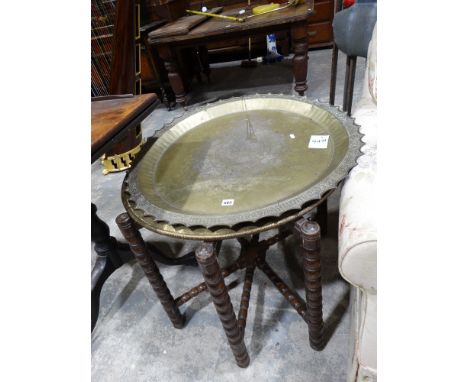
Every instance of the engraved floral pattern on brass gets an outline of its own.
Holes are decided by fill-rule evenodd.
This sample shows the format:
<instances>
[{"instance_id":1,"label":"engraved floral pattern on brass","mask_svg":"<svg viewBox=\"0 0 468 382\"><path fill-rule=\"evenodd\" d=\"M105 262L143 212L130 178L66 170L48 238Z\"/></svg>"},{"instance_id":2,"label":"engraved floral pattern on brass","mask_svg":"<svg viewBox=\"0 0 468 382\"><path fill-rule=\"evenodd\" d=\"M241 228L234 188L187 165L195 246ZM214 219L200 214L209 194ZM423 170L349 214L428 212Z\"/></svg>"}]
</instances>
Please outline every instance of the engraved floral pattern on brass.
<instances>
[{"instance_id":1,"label":"engraved floral pattern on brass","mask_svg":"<svg viewBox=\"0 0 468 382\"><path fill-rule=\"evenodd\" d=\"M361 153L361 135L353 120L334 107L301 97L281 95L255 95L220 101L188 112L165 127L165 131L130 172L124 184L124 203L127 198L132 209L141 210L142 216L173 226L230 227L249 222L254 223L267 218L276 218L299 211L337 185L348 173ZM327 148L309 148L309 141L312 135L329 135Z\"/></svg>"},{"instance_id":2,"label":"engraved floral pattern on brass","mask_svg":"<svg viewBox=\"0 0 468 382\"><path fill-rule=\"evenodd\" d=\"M134 203L129 200L126 190L128 185L125 180L122 189L122 198L124 206L128 213L135 222L141 226L156 233L176 238L187 240L202 240L206 241L217 240L222 240L258 234L262 232L278 228L283 225L290 222L295 221L310 212L330 196L335 189L331 189L322 195L322 199L311 201L310 205L299 211L289 211L279 217L268 217L255 223L247 222L236 225L232 227L221 226L209 228L198 226L189 227L182 225L173 225L163 222L158 222L152 217L147 215L140 209L134 208Z\"/></svg>"}]
</instances>

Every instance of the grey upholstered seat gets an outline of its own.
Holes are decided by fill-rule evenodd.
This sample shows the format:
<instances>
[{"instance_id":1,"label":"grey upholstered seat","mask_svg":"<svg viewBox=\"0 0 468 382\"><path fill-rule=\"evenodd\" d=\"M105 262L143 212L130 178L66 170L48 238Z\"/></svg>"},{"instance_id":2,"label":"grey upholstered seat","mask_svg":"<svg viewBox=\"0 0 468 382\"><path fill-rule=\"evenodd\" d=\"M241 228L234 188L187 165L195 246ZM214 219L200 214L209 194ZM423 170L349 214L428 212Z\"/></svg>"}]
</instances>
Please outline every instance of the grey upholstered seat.
<instances>
[{"instance_id":1,"label":"grey upholstered seat","mask_svg":"<svg viewBox=\"0 0 468 382\"><path fill-rule=\"evenodd\" d=\"M334 18L333 25L334 40L339 50L349 56L367 57L367 52L372 33L377 17L377 3L361 3L359 2L354 5L337 13Z\"/></svg>"},{"instance_id":2,"label":"grey upholstered seat","mask_svg":"<svg viewBox=\"0 0 468 382\"><path fill-rule=\"evenodd\" d=\"M335 98L336 77L338 53L338 49L347 55L345 84L343 96L343 111L347 111L350 116L353 96L356 61L356 57L367 57L367 53L368 47L377 18L377 5L376 0L357 0L355 4L350 7L340 11L335 14L333 22L334 45L332 59L332 66L330 86L330 104L334 106Z\"/></svg>"}]
</instances>

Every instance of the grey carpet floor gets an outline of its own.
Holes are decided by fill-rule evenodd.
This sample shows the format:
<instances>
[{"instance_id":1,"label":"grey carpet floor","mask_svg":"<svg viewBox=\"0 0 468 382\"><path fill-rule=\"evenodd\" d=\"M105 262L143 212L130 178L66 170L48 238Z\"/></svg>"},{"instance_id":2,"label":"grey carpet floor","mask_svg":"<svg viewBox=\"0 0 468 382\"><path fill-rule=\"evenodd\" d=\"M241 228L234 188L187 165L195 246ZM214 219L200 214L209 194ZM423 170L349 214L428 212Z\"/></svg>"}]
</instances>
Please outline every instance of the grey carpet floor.
<instances>
[{"instance_id":1,"label":"grey carpet floor","mask_svg":"<svg viewBox=\"0 0 468 382\"><path fill-rule=\"evenodd\" d=\"M326 382L345 381L348 364L350 313L348 308L349 287L339 274L337 266L337 232L339 189L329 198L329 235L322 240L322 272L326 347L320 353L309 348L307 326L260 271L255 272L245 336L245 341L251 360L250 366L244 370L236 366L222 328L208 294L203 294L181 307L187 318L187 323L183 330L174 329L138 265L133 261L119 268L106 282L101 293L100 316L92 336L92 380L96 382L193 381L307 381ZM212 65L212 81L208 84L196 85L189 98L192 104L219 97L257 93L279 93L292 94L293 86L290 57L281 63L249 69L240 68L238 62ZM113 219L124 210L120 198L120 188L124 173L103 176L100 162L92 164L92 202L97 205L100 218L107 222L114 237L124 241ZM275 271L303 297L304 287L296 237L291 237L284 242L274 246L268 253L269 262ZM331 50L309 51L307 98L327 100L329 89ZM178 295L202 281L200 271L196 267L169 266L161 265L160 270L174 295ZM180 108L169 112L162 104L143 122L143 135L147 137L184 111ZM183 243L143 231L143 237L165 251L180 255L190 250L195 243ZM364 75L365 59L358 58L355 86L354 101L359 99ZM235 257L238 244L234 239L223 243L223 255L221 261L226 264ZM336 104L340 103L342 98L345 56L339 55ZM242 286L238 285L230 290L234 311L238 310ZM226 283L234 285L243 278L243 271L229 276ZM91 248L91 264L96 259Z\"/></svg>"}]
</instances>

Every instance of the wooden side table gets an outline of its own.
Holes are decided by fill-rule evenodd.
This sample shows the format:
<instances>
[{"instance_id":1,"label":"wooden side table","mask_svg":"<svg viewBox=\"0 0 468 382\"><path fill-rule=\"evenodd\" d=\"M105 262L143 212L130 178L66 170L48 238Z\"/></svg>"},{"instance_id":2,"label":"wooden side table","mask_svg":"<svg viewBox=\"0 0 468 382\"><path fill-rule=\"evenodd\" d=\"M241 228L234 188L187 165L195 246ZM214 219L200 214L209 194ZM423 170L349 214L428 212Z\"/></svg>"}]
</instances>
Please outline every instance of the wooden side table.
<instances>
[{"instance_id":1,"label":"wooden side table","mask_svg":"<svg viewBox=\"0 0 468 382\"><path fill-rule=\"evenodd\" d=\"M92 109L91 138L91 164L95 161L115 143L120 141L130 131L144 120L155 108L159 103L155 94L145 94L143 95L118 95L93 98L91 105ZM97 216L97 206L91 203L91 237L97 257L96 261L91 274L91 330L93 330L99 315L99 307L100 293L104 283L113 272L133 257L128 246L122 243L118 243L114 237L110 236L109 226ZM196 265L193 252L176 259L164 255L152 246L148 246L149 253L160 262L169 265Z\"/></svg>"},{"instance_id":2,"label":"wooden side table","mask_svg":"<svg viewBox=\"0 0 468 382\"><path fill-rule=\"evenodd\" d=\"M186 91L176 63L176 49L183 47L203 47L206 43L221 39L245 37L261 34L266 34L286 30L290 31L292 39L294 56L293 61L293 72L295 79L295 91L302 96L307 88L308 32L308 17L313 15L313 9L306 3L279 11L257 16L242 23L217 18L213 18L196 27L185 35L166 37L152 37L152 33L148 33L148 43L157 48L159 54L163 61L168 72L169 81L176 96L176 102L185 105L186 101ZM223 15L231 12L222 12ZM204 69L209 72L209 68Z\"/></svg>"},{"instance_id":3,"label":"wooden side table","mask_svg":"<svg viewBox=\"0 0 468 382\"><path fill-rule=\"evenodd\" d=\"M123 139L128 132L142 122L154 109L158 103L156 95L152 94L139 95L135 96L129 95L118 95L93 98L91 104L92 115L91 124L91 163L93 163L117 142ZM99 314L99 306L100 292L104 283L109 276L124 263L122 251L119 247L115 238L111 236L108 225L98 217L96 205L91 204L91 239L95 244L94 248L98 257L91 273L91 330L93 330Z\"/></svg>"}]
</instances>

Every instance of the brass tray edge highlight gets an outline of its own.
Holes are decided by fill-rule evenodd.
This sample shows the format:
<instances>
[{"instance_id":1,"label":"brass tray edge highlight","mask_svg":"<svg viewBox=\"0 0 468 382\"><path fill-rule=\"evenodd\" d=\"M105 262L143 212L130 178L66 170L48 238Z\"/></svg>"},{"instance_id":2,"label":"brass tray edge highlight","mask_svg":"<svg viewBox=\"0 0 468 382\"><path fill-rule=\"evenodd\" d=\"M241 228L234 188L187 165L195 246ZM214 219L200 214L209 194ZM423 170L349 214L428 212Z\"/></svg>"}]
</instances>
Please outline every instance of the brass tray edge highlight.
<instances>
[{"instance_id":1,"label":"brass tray edge highlight","mask_svg":"<svg viewBox=\"0 0 468 382\"><path fill-rule=\"evenodd\" d=\"M331 195L337 189L334 188L327 191L320 200L312 201L311 205L297 212L289 211L279 218L269 217L265 218L262 224L255 224L247 222L236 225L236 227L215 227L211 229L204 227L189 227L181 225L172 225L165 222L155 220L153 216L148 215L142 210L132 206L133 203L128 199L126 189L126 180L124 180L121 191L123 203L126 210L134 221L138 224L156 233L171 237L187 240L222 240L257 234L266 231L277 228L285 224L295 221L310 212Z\"/></svg>"},{"instance_id":2,"label":"brass tray edge highlight","mask_svg":"<svg viewBox=\"0 0 468 382\"><path fill-rule=\"evenodd\" d=\"M342 123L348 133L349 141L348 149L344 158L332 172L316 185L291 198L256 210L230 215L215 215L209 216L182 214L164 210L147 201L138 189L136 180L138 164L128 172L123 185L122 196L124 203L135 210L141 210L144 217L149 217L156 222L171 226L200 227L231 227L245 223L251 223L255 226L258 221L270 218L278 218L289 212L300 211L313 201L321 199L329 189L335 189L357 163L357 159L363 154L361 150L364 143L358 125L354 122L354 118L348 116L337 107L319 101L293 95L271 94L258 94L241 97L233 97L206 104L188 111L178 116L154 134L159 137L185 118L202 111L209 107L222 103L237 101L242 99L263 98L272 98L295 99L321 108L330 113Z\"/></svg>"}]
</instances>

